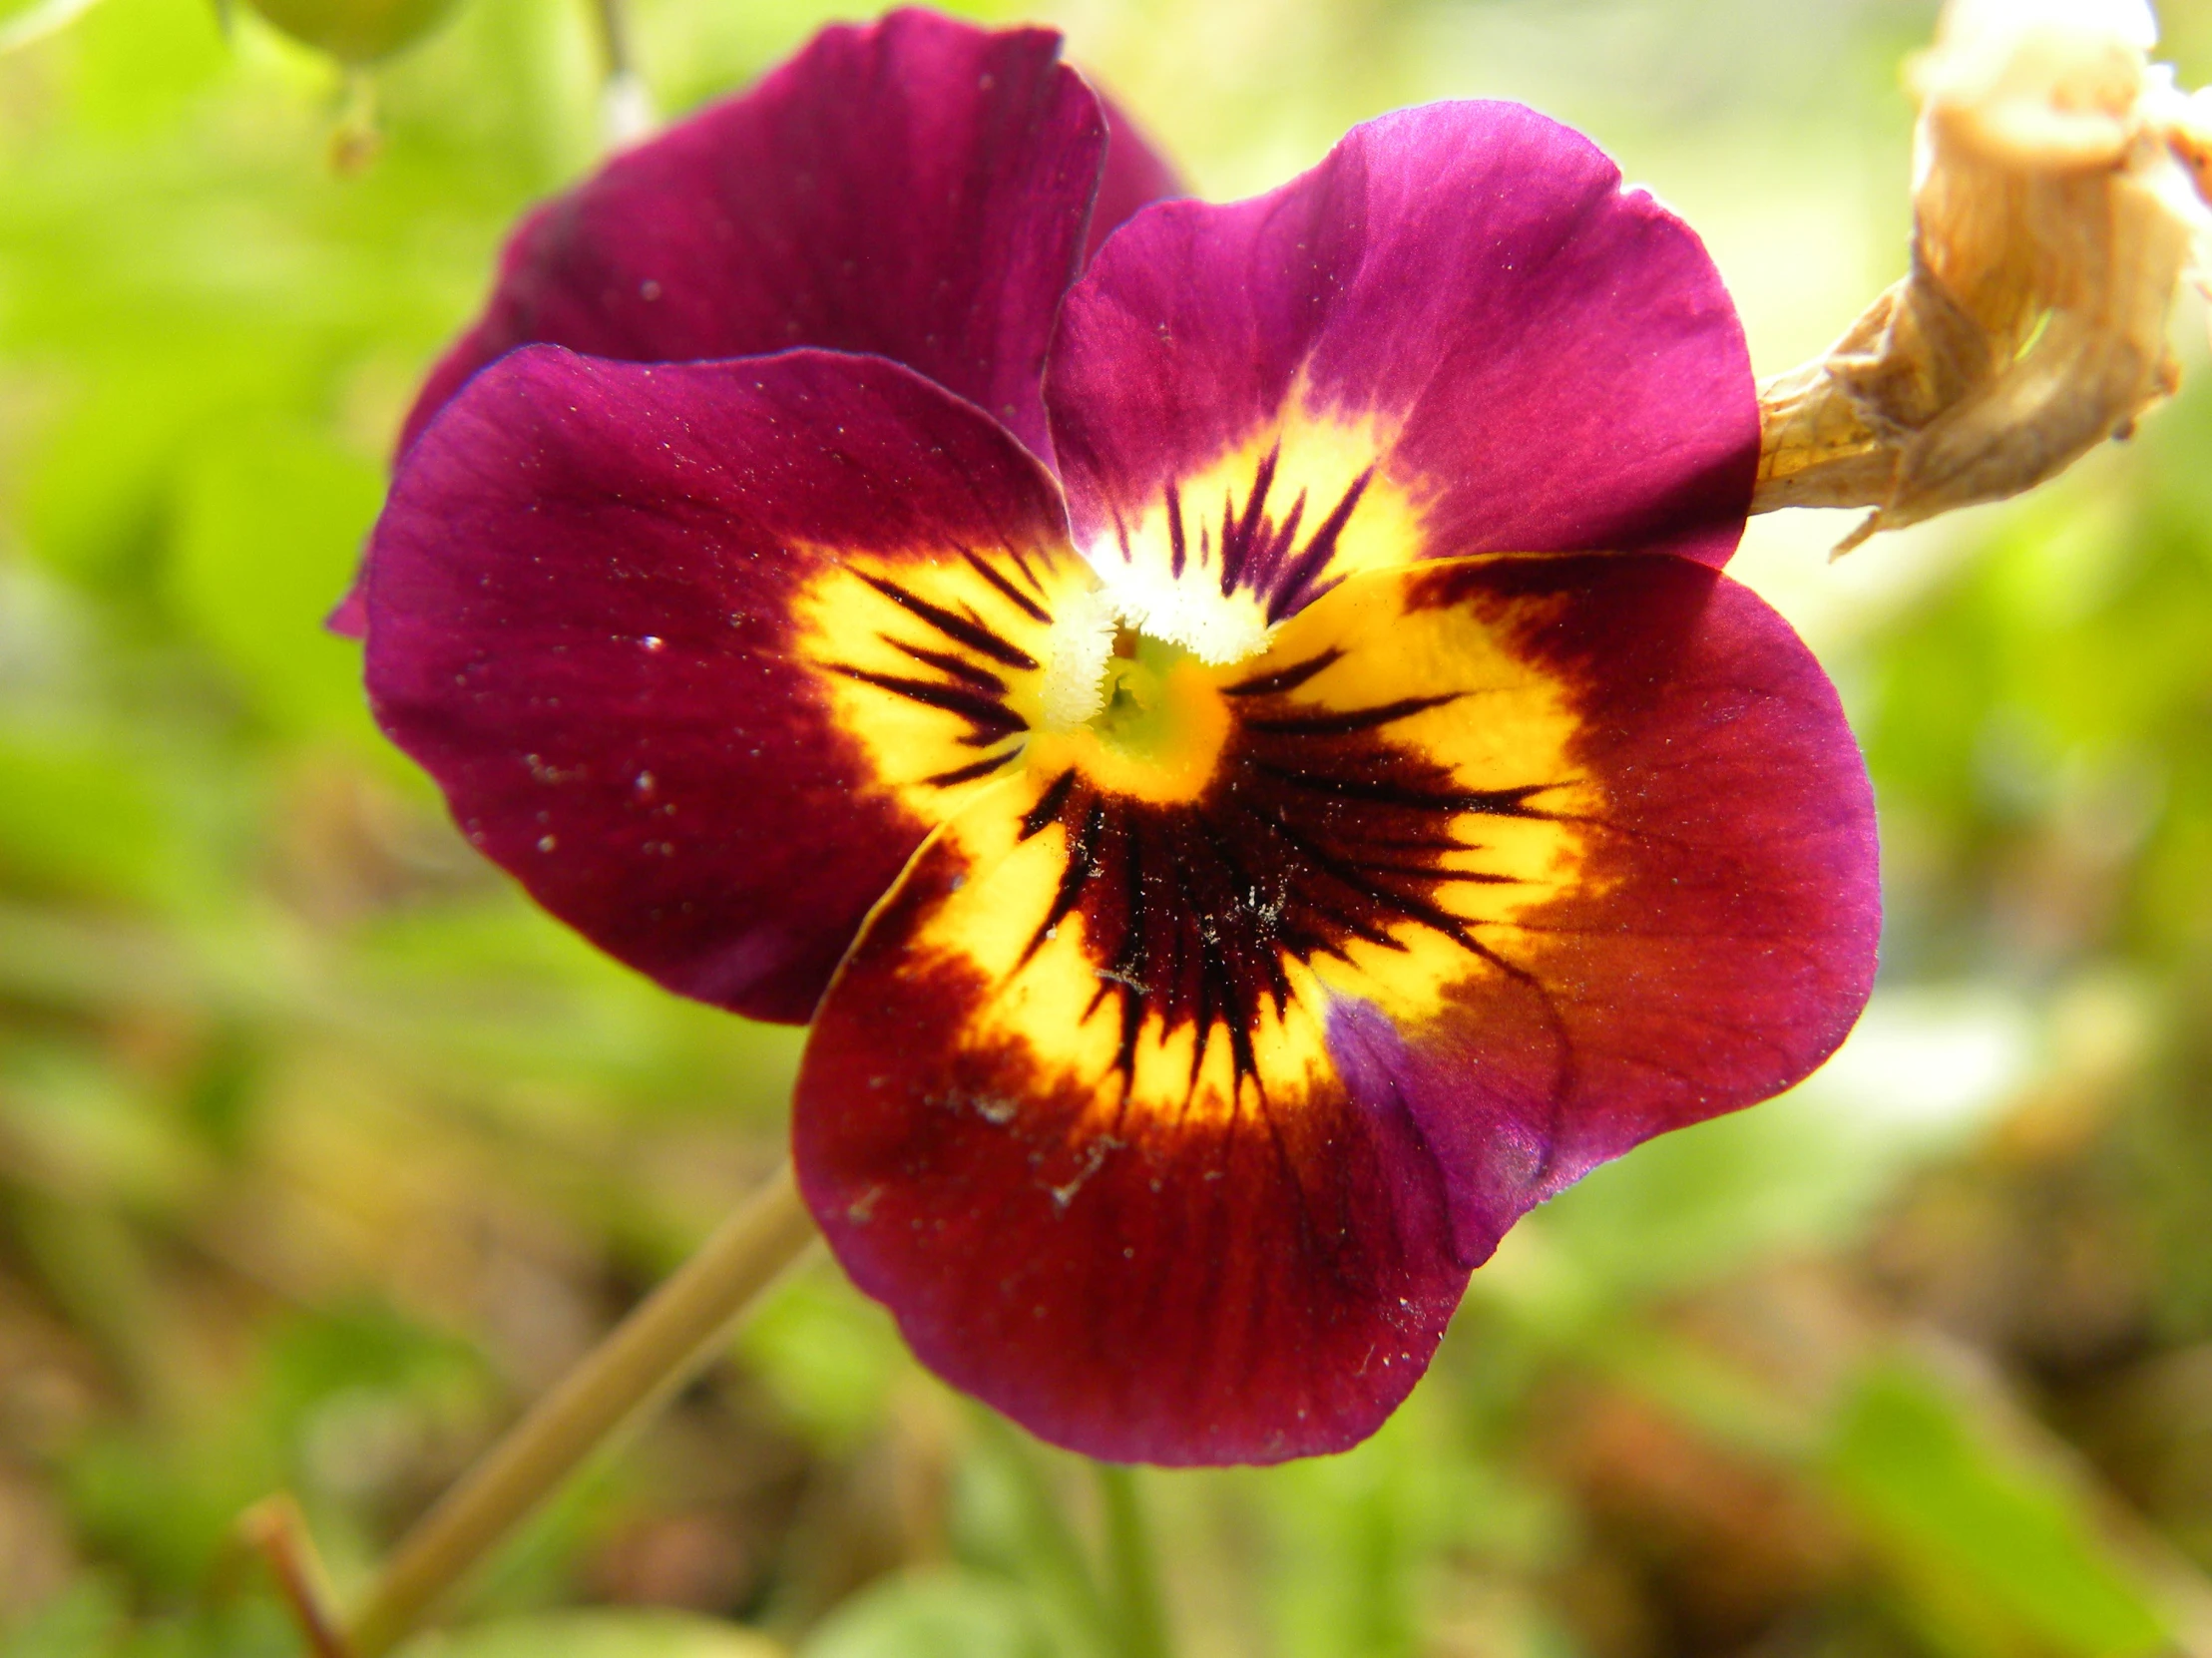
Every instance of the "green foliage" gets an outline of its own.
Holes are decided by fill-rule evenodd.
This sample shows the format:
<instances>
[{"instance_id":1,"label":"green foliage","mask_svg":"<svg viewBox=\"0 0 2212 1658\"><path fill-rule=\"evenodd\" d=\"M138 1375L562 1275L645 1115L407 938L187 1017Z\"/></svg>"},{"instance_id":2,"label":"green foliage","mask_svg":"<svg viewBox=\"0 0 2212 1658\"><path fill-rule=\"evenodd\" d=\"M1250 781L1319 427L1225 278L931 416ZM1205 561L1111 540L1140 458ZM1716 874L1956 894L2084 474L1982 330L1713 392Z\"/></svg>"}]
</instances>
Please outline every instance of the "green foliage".
<instances>
[{"instance_id":1,"label":"green foliage","mask_svg":"<svg viewBox=\"0 0 2212 1658\"><path fill-rule=\"evenodd\" d=\"M940 1569L920 1571L878 1583L851 1600L817 1630L802 1649L801 1658L1051 1658L1055 1652L1024 1596L1004 1582L981 1574Z\"/></svg>"},{"instance_id":2,"label":"green foliage","mask_svg":"<svg viewBox=\"0 0 2212 1658\"><path fill-rule=\"evenodd\" d=\"M1960 1654L1998 1652L2077 1654L2084 1658L2119 1658L2168 1650L2174 1632L2136 1575L2095 1533L2072 1482L2001 1448L1988 1429L1972 1421L1964 1401L1917 1372L1899 1367L1875 1369L1856 1383L1840 1413L1829 1457L1832 1477L1845 1499L1862 1516L1871 1542L1895 1565L1899 1588L1911 1596L1943 1649Z\"/></svg>"},{"instance_id":3,"label":"green foliage","mask_svg":"<svg viewBox=\"0 0 2212 1658\"><path fill-rule=\"evenodd\" d=\"M427 1637L402 1649L405 1658L777 1658L780 1649L760 1637L724 1623L662 1611L568 1613L486 1621L454 1634Z\"/></svg>"}]
</instances>

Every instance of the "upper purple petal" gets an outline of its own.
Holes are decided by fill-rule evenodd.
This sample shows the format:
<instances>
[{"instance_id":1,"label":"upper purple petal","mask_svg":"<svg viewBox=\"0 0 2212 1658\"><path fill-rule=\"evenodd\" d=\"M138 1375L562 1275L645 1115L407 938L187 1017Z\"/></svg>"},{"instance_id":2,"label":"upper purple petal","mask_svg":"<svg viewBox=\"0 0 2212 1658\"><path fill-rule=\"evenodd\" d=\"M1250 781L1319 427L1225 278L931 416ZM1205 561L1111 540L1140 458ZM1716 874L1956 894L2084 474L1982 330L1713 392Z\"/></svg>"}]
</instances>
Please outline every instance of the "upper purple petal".
<instances>
[{"instance_id":1,"label":"upper purple petal","mask_svg":"<svg viewBox=\"0 0 2212 1658\"><path fill-rule=\"evenodd\" d=\"M486 314L434 370L406 424L402 449L470 374L511 348L539 340L625 361L679 361L751 355L808 345L888 356L990 411L1040 455L1049 454L1039 381L1055 310L1078 269L1108 140L1098 98L1059 58L1061 37L1042 28L994 32L909 9L869 26L832 26L747 93L708 108L617 160L580 188L537 208L514 233Z\"/></svg>"},{"instance_id":2,"label":"upper purple petal","mask_svg":"<svg viewBox=\"0 0 2212 1658\"><path fill-rule=\"evenodd\" d=\"M1266 196L1228 207L1172 202L1146 209L1111 239L1068 297L1048 371L1048 404L1079 545L1093 556L1193 504L1201 525L1271 488L1285 504L1313 479L1303 518L1308 529L1354 479L1366 490L1344 543L1389 517L1377 498L1402 504L1419 532L1301 576L1300 604L1352 567L1498 551L1667 551L1718 566L1733 552L1748 505L1758 449L1757 401L1742 331L1722 282L1696 235L1645 193L1622 191L1617 168L1582 137L1525 108L1502 103L1446 103L1396 113L1355 128L1315 170ZM1301 460L1300 431L1324 430L1323 463ZM1202 477L1210 496L1192 504L1190 482Z\"/></svg>"}]
</instances>

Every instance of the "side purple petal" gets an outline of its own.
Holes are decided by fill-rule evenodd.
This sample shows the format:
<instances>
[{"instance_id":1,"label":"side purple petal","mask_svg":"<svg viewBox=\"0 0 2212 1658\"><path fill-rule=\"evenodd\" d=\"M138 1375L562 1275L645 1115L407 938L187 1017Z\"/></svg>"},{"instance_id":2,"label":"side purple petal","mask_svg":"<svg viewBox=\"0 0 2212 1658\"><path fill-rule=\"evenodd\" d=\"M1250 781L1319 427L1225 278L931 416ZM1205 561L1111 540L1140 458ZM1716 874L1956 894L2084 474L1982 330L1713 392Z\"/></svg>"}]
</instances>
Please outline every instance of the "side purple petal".
<instances>
[{"instance_id":1,"label":"side purple petal","mask_svg":"<svg viewBox=\"0 0 2212 1658\"><path fill-rule=\"evenodd\" d=\"M1718 274L1694 232L1644 193L1622 191L1617 168L1581 136L1519 105L1461 102L1401 111L1355 128L1318 168L1271 194L1233 206L1166 203L1138 216L1105 248L1067 299L1049 368L1047 397L1079 544L1093 553L1158 511L1164 494L1231 461L1267 471L1279 496L1303 486L1297 430L1320 424L1374 469L1362 514L1382 492L1401 498L1420 523L1405 560L1507 551L1671 551L1717 567L1733 552L1751 494L1760 428L1743 332Z\"/></svg>"},{"instance_id":2,"label":"side purple petal","mask_svg":"<svg viewBox=\"0 0 2212 1658\"><path fill-rule=\"evenodd\" d=\"M1085 264L1089 263L1108 236L1140 208L1156 201L1186 196L1187 189L1172 167L1154 149L1114 101L1103 94L1098 95L1107 123L1108 143L1084 254Z\"/></svg>"},{"instance_id":3,"label":"side purple petal","mask_svg":"<svg viewBox=\"0 0 2212 1658\"><path fill-rule=\"evenodd\" d=\"M745 356L810 345L890 357L988 410L1041 456L1050 453L1038 383L1056 307L1078 269L1108 139L1097 97L1059 58L1061 37L1042 28L989 32L926 12L903 9L870 26L832 26L747 93L712 106L616 160L583 186L535 209L511 239L487 313L435 368L405 426L403 449L468 376L510 348L537 340L626 361L679 361Z\"/></svg>"},{"instance_id":4,"label":"side purple petal","mask_svg":"<svg viewBox=\"0 0 2212 1658\"><path fill-rule=\"evenodd\" d=\"M670 989L759 1019L805 1021L860 922L929 831L1018 757L1026 723L1011 705L1050 625L1057 570L1090 581L1067 547L1059 492L1039 462L986 416L893 362L810 350L722 364L630 366L533 345L476 376L406 456L374 538L366 588L368 693L383 729L437 779L463 832L556 916Z\"/></svg>"},{"instance_id":5,"label":"side purple petal","mask_svg":"<svg viewBox=\"0 0 2212 1658\"><path fill-rule=\"evenodd\" d=\"M1649 1137L1766 1099L1801 1080L1832 1053L1856 1021L1872 988L1882 918L1872 786L1832 684L1786 622L1744 587L1681 559L1595 557L1470 561L1422 573L1413 607L1471 611L1511 629L1523 658L1569 688L1577 732L1566 758L1606 802L1593 816L1560 818L1587 838L1581 872L1556 897L1483 933L1502 971L1461 984L1437 1017L1409 1022L1350 999L1333 1010L1330 1050L1355 1097L1408 1112L1446 1174L1459 1260L1479 1267L1520 1214Z\"/></svg>"}]
</instances>

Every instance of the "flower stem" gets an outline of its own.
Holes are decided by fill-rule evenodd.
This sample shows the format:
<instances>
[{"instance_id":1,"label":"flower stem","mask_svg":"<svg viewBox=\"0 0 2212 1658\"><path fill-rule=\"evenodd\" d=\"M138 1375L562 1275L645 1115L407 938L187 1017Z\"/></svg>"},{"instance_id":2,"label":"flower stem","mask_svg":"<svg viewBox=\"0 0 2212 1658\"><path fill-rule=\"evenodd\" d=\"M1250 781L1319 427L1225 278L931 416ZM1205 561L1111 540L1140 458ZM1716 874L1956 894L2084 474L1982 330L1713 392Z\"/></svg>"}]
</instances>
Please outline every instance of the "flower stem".
<instances>
[{"instance_id":1,"label":"flower stem","mask_svg":"<svg viewBox=\"0 0 2212 1658\"><path fill-rule=\"evenodd\" d=\"M593 8L606 69L601 101L603 135L610 149L621 150L650 135L655 125L653 100L636 60L627 0L594 0Z\"/></svg>"},{"instance_id":2,"label":"flower stem","mask_svg":"<svg viewBox=\"0 0 2212 1658\"><path fill-rule=\"evenodd\" d=\"M1101 1461L1096 1466L1103 1511L1106 1592L1118 1642L1117 1658L1167 1658L1170 1651L1165 1614L1147 1522L1132 1468Z\"/></svg>"},{"instance_id":3,"label":"flower stem","mask_svg":"<svg viewBox=\"0 0 2212 1658\"><path fill-rule=\"evenodd\" d=\"M816 1234L787 1163L722 1224L698 1252L641 1304L450 1490L400 1543L345 1634L349 1658L378 1658L407 1636L436 1601L520 1524L597 1449L634 1417L677 1391L711 1359L731 1321L797 1257Z\"/></svg>"},{"instance_id":4,"label":"flower stem","mask_svg":"<svg viewBox=\"0 0 2212 1658\"><path fill-rule=\"evenodd\" d=\"M351 1658L342 1632L330 1609L332 1599L323 1567L296 1500L286 1493L263 1499L241 1515L236 1528L237 1539L264 1559L314 1658Z\"/></svg>"}]
</instances>

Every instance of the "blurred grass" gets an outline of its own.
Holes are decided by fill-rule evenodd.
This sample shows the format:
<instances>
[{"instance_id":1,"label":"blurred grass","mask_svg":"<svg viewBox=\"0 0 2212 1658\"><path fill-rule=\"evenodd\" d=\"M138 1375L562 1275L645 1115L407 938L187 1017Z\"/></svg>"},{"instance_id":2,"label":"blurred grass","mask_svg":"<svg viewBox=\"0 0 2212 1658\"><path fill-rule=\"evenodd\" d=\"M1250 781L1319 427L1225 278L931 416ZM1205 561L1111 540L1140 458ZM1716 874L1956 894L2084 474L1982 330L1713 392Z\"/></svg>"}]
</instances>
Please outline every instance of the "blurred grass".
<instances>
[{"instance_id":1,"label":"blurred grass","mask_svg":"<svg viewBox=\"0 0 2212 1658\"><path fill-rule=\"evenodd\" d=\"M774 1158L797 1042L665 998L548 924L468 853L359 708L354 648L319 631L377 504L384 455L421 367L476 303L505 224L595 157L592 41L581 5L484 0L382 78L386 148L362 175L332 176L333 71L244 17L227 44L199 0L107 0L68 31L0 62L0 1651L13 1658L287 1654L294 1638L225 1535L246 1501L290 1485L347 1584L470 1456ZM1144 1475L1179 1652L1228 1658L2065 1657L2212 1647L2212 394L2184 399L2045 496L1823 565L1834 525L1761 522L1737 567L1808 632L1848 692L1882 795L1891 916L1884 990L1846 1053L1789 1099L1652 1144L1537 1214L1479 1277L1430 1382L1369 1447L1283 1470ZM421 1658L1114 1658L1122 1632L1089 1473L946 1395L907 1360L887 1322L819 1261L780 1292L711 1377L512 1548ZM1743 0L1067 0L1044 11L1210 195L1264 189L1368 113L1433 96L1521 96L1584 127L1697 223L1738 292L1764 370L1814 351L1901 265L1908 114L1896 65L1929 29L1929 4L1863 0L1792 12ZM639 0L644 68L669 110L736 86L801 39L828 7ZM2176 7L2167 22L2189 83L2212 71L2212 18Z\"/></svg>"}]
</instances>

